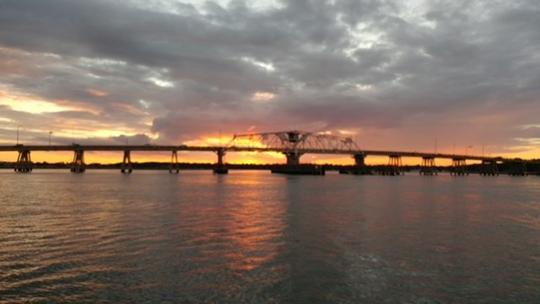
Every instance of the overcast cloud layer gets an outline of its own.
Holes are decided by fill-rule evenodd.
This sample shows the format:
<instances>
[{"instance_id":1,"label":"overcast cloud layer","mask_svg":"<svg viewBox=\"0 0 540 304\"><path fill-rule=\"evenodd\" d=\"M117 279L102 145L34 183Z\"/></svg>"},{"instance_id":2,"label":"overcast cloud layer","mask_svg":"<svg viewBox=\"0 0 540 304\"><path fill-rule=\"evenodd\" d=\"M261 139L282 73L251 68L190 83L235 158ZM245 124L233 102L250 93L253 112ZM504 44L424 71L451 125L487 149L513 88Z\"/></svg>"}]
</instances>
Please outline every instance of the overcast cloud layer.
<instances>
[{"instance_id":1,"label":"overcast cloud layer","mask_svg":"<svg viewBox=\"0 0 540 304\"><path fill-rule=\"evenodd\" d=\"M0 141L11 142L17 125L24 126L27 141L45 141L50 129L55 131L55 141L70 142L76 139L99 142L127 140L121 134L136 135L133 141L175 143L223 133L293 129L353 132L363 147L427 150L438 140L440 149L485 145L492 152L534 150L540 142L540 4L537 0L498 1L408 1L372 0L314 1L226 1L186 2L171 0L140 1L70 0L0 0Z\"/></svg>"}]
</instances>

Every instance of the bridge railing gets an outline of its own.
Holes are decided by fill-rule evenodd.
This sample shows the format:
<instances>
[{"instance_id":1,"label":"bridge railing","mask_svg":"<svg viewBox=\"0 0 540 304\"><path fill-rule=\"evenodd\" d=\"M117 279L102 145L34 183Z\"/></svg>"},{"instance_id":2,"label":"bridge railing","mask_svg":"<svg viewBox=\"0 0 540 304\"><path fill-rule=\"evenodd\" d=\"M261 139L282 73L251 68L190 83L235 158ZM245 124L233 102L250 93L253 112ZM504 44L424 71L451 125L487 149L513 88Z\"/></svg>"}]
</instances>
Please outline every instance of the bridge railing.
<instances>
[{"instance_id":1,"label":"bridge railing","mask_svg":"<svg viewBox=\"0 0 540 304\"><path fill-rule=\"evenodd\" d=\"M357 151L361 149L352 138L323 133L317 133L297 131L284 131L282 132L260 133L235 134L230 142L228 143L227 148L233 149L250 148L261 148L272 149L278 151L305 150L322 151Z\"/></svg>"}]
</instances>

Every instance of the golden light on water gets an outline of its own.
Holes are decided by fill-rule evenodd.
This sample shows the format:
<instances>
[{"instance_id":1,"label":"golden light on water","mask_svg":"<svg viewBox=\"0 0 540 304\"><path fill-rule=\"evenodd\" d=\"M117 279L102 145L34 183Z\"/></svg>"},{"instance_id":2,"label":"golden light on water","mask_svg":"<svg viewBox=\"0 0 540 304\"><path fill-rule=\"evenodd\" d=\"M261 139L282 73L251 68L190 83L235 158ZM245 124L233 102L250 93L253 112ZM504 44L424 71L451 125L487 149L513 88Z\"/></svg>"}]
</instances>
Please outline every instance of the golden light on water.
<instances>
[{"instance_id":1,"label":"golden light on water","mask_svg":"<svg viewBox=\"0 0 540 304\"><path fill-rule=\"evenodd\" d=\"M240 181L233 181L234 185L243 187L244 191L239 195L239 201L238 212L233 212L229 213L230 219L226 221L223 228L231 233L230 241L237 249L227 254L228 266L234 270L249 271L257 268L272 260L279 254L280 242L275 242L279 237L284 235L286 227L286 223L283 217L275 215L283 215L287 210L286 204L270 204L271 194L253 190L265 186L265 181L255 178L247 178Z\"/></svg>"}]
</instances>

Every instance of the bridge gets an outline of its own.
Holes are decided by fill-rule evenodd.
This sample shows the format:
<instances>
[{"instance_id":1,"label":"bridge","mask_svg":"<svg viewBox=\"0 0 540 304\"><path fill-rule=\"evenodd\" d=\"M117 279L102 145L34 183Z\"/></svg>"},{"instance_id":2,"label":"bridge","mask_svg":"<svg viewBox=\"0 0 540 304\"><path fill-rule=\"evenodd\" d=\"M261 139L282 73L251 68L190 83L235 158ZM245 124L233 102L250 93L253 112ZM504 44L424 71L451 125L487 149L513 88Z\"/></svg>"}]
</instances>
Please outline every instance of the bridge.
<instances>
[{"instance_id":1,"label":"bridge","mask_svg":"<svg viewBox=\"0 0 540 304\"><path fill-rule=\"evenodd\" d=\"M388 157L388 165L379 169L377 173L384 175L402 175L402 157L414 157L422 160L420 173L424 175L436 175L438 171L435 159L447 159L452 161L450 173L454 175L467 175L467 161L480 161L482 165L481 175L498 175L498 164L505 163L513 163L512 175L526 175L525 162L519 159L456 154L398 151L370 150L362 149L349 137L336 136L330 134L295 131L236 134L228 144L220 146L157 145L82 145L78 144L66 145L0 145L0 152L18 152L18 157L14 167L15 171L19 173L28 173L32 171L33 165L31 158L31 152L38 151L66 151L73 152L73 159L71 163L71 173L83 173L86 169L84 158L85 152L96 151L116 151L123 152L121 172L127 174L133 171L131 156L132 152L171 152L170 173L179 173L178 151L199 152L212 152L218 156L213 171L218 174L225 174L229 172L223 157L229 152L273 152L282 153L286 158L286 164L271 171L275 173L296 174L324 174L324 169L320 166L305 164L301 164L300 159L303 154L326 154L349 155L354 159L354 165L340 171L345 174L372 174L364 160L370 156L383 156Z\"/></svg>"}]
</instances>

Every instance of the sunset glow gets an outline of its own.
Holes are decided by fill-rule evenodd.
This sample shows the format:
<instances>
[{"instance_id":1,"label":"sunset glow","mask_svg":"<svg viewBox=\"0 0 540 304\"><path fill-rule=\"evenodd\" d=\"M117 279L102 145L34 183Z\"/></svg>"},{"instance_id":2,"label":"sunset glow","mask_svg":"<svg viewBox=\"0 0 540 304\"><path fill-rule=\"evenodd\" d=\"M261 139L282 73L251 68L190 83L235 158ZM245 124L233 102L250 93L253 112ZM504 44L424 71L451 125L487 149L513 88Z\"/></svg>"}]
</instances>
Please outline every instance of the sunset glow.
<instances>
[{"instance_id":1,"label":"sunset glow","mask_svg":"<svg viewBox=\"0 0 540 304\"><path fill-rule=\"evenodd\" d=\"M123 0L0 0L0 304L7 303L448 303L540 303L540 0Z\"/></svg>"},{"instance_id":2,"label":"sunset glow","mask_svg":"<svg viewBox=\"0 0 540 304\"><path fill-rule=\"evenodd\" d=\"M438 152L512 157L537 158L540 143L539 98L534 73L513 73L525 61L532 72L539 63L533 52L502 50L492 45L506 45L504 34L490 29L512 27L514 22L502 23L499 17L515 9L505 4L471 8L470 17L456 29L446 18L426 17L432 5L423 2L416 5L396 4L392 13L381 7L381 15L390 14L402 21L399 25L383 23L381 17L353 23L348 8L332 1L323 5L329 21L317 35L304 31L285 31L278 16L294 14L307 8L291 4L247 5L245 15L233 17L229 28L217 24L206 6L195 3L192 11L164 3L160 6L130 2L114 5L107 2L91 1L68 3L65 10L71 13L51 20L56 11L51 7L44 7L42 23L28 16L26 4L9 1L10 14L0 21L0 144L13 143L19 129L19 141L25 144L55 143L134 144L182 144L208 146L228 145L234 133L282 131L294 129L352 137L361 149L432 152L436 148ZM230 153L225 160L237 163L281 162L284 155ZM512 43L522 49L534 49L536 27L519 23L522 34ZM332 162L348 165L350 157L304 155L303 160L317 163ZM74 25L67 18L85 18L86 14L112 17L93 20L97 27ZM272 37L273 45L261 48L256 39L232 39L252 31L255 37ZM216 3L220 14L235 14L234 6L226 1ZM134 12L152 20L154 28L142 30L145 26ZM463 36L450 44L442 38L450 31ZM472 16L481 11L486 23L479 27ZM495 73L488 72L495 61L504 65ZM467 36L473 32L486 39L479 40ZM384 163L388 160L372 158L371 162ZM109 20L127 20L113 26ZM206 38L210 34L230 41ZM458 7L450 6L448 12L460 11ZM25 44L17 42L24 36ZM416 164L421 160L406 160ZM102 160L115 161L104 156Z\"/></svg>"},{"instance_id":3,"label":"sunset glow","mask_svg":"<svg viewBox=\"0 0 540 304\"><path fill-rule=\"evenodd\" d=\"M0 106L6 106L10 109L14 111L27 112L25 113L35 114L52 113L73 110L73 108L65 107L57 104L53 102L41 100L33 100L28 98L24 96L15 96L0 92Z\"/></svg>"}]
</instances>

